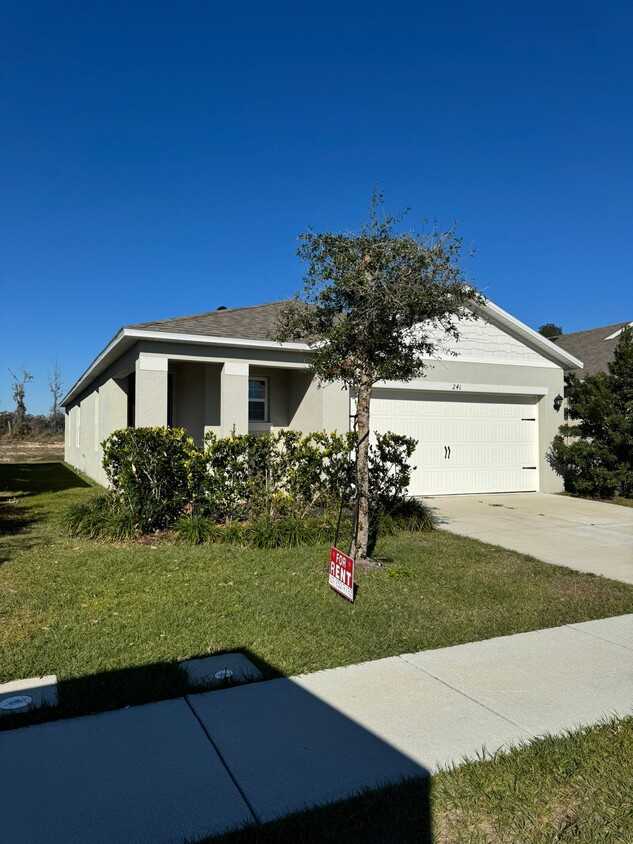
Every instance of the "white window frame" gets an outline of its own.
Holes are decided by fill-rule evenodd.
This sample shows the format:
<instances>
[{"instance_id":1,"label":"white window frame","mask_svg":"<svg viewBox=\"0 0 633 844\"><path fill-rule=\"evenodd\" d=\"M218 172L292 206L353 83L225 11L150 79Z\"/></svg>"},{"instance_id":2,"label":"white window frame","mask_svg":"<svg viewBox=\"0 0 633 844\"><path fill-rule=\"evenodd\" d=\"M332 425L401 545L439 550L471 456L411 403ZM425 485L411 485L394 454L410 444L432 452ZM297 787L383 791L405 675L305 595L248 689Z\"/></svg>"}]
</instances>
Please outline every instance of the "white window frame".
<instances>
[{"instance_id":1,"label":"white window frame","mask_svg":"<svg viewBox=\"0 0 633 844\"><path fill-rule=\"evenodd\" d=\"M248 398L249 406L248 422L253 425L265 423L268 423L269 419L269 380L268 376L250 375L248 380L250 389L250 381L260 381L264 383L264 399L254 399ZM250 415L250 402L256 402L263 403L264 407L264 419L252 419Z\"/></svg>"},{"instance_id":2,"label":"white window frame","mask_svg":"<svg viewBox=\"0 0 633 844\"><path fill-rule=\"evenodd\" d=\"M75 418L75 447L80 449L81 443L81 406L79 403L76 407Z\"/></svg>"}]
</instances>

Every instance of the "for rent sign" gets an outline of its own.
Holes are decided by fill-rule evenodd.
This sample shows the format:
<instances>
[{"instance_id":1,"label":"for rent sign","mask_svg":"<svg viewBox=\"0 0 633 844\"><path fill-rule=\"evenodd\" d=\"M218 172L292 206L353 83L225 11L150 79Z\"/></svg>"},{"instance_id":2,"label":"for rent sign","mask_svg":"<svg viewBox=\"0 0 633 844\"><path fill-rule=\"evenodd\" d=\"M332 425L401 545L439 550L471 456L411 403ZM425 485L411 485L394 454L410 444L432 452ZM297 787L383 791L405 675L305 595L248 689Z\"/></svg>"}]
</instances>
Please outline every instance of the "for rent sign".
<instances>
[{"instance_id":1,"label":"for rent sign","mask_svg":"<svg viewBox=\"0 0 633 844\"><path fill-rule=\"evenodd\" d=\"M350 601L354 601L354 560L332 546L330 555L329 576L329 584L334 590L338 592Z\"/></svg>"}]
</instances>

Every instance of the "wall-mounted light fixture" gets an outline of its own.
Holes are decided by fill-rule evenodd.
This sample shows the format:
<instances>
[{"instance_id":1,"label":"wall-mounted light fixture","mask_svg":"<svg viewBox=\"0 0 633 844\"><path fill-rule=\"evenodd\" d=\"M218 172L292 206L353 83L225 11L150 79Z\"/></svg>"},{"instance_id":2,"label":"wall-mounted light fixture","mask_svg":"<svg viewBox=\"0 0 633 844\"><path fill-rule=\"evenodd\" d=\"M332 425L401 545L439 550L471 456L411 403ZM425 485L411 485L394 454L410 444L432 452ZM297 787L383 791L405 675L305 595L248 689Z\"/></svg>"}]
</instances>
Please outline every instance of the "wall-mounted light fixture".
<instances>
[{"instance_id":1,"label":"wall-mounted light fixture","mask_svg":"<svg viewBox=\"0 0 633 844\"><path fill-rule=\"evenodd\" d=\"M563 404L563 400L564 400L562 395L558 394L554 399L553 401L553 405L554 409L558 412Z\"/></svg>"}]
</instances>

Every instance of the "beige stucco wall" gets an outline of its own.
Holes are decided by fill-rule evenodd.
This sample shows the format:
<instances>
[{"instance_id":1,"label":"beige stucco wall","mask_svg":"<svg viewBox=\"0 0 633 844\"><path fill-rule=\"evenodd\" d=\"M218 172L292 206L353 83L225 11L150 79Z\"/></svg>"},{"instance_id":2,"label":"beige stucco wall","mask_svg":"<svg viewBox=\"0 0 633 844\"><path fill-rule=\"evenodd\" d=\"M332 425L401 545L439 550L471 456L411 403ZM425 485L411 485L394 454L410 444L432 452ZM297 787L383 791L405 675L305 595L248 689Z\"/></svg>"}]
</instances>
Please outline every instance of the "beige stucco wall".
<instances>
[{"instance_id":1,"label":"beige stucco wall","mask_svg":"<svg viewBox=\"0 0 633 844\"><path fill-rule=\"evenodd\" d=\"M85 396L81 401L73 405L66 413L65 452L66 461L100 483L106 484L106 476L102 466L102 452L100 444L112 431L126 425L127 403L125 392L117 382L110 380Z\"/></svg>"},{"instance_id":2,"label":"beige stucco wall","mask_svg":"<svg viewBox=\"0 0 633 844\"><path fill-rule=\"evenodd\" d=\"M207 366L197 362L196 364L176 364L170 367L170 371L173 381L173 417L172 422L174 427L186 429L197 444L201 444L204 434L206 403Z\"/></svg>"},{"instance_id":3,"label":"beige stucco wall","mask_svg":"<svg viewBox=\"0 0 633 844\"><path fill-rule=\"evenodd\" d=\"M142 353L141 353L135 363L136 385L136 427L167 426L167 420L168 360L163 355Z\"/></svg>"},{"instance_id":4,"label":"beige stucco wall","mask_svg":"<svg viewBox=\"0 0 633 844\"><path fill-rule=\"evenodd\" d=\"M70 464L101 484L106 484L107 480L102 464L102 450L100 444L114 431L127 426L127 375L134 370L137 350L130 350L113 365L106 370L81 394L65 410L65 460Z\"/></svg>"},{"instance_id":5,"label":"beige stucco wall","mask_svg":"<svg viewBox=\"0 0 633 844\"><path fill-rule=\"evenodd\" d=\"M173 377L173 425L187 429L199 443L206 430L228 434L233 426L239 432L292 428L307 432L321 430L342 432L349 429L350 400L348 392L336 384L320 387L305 371L306 353L273 349L218 347L168 342L140 341L107 369L66 410L66 460L98 481L105 483L99 443L113 431L127 424L127 374L136 372L136 425L164 425L167 421L168 372ZM553 398L563 391L563 369L544 356L520 355L516 343L510 342L510 351L499 356L500 363L488 355L486 361L471 358L498 341L498 332L477 330L457 357L430 361L424 378L406 386L415 389L434 384L444 392L460 384L462 393L482 385L502 389L520 388L524 395L533 387L537 398L540 451L539 468L541 491L556 492L562 490L562 480L549 466L546 454L563 417L553 409ZM250 373L269 378L269 420L266 424L248 425L247 381Z\"/></svg>"}]
</instances>

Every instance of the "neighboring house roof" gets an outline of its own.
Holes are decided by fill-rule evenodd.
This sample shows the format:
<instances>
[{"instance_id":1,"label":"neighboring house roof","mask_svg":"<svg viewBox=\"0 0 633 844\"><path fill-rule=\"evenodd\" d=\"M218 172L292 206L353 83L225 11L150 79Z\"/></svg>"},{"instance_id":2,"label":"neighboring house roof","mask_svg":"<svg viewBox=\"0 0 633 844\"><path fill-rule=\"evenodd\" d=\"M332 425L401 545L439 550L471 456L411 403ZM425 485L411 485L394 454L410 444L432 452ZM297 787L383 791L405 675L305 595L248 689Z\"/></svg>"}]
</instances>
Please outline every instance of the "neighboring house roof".
<instances>
[{"instance_id":1,"label":"neighboring house roof","mask_svg":"<svg viewBox=\"0 0 633 844\"><path fill-rule=\"evenodd\" d=\"M112 339L75 383L61 402L61 406L66 406L72 401L105 369L139 341L148 340L260 349L271 348L310 353L310 345L306 342L278 342L270 339L274 334L280 312L291 300L287 300L237 308L217 310L201 314L124 326ZM563 348L558 348L548 340L487 299L484 304L477 307L477 313L484 320L493 322L525 342L540 349L541 353L549 357L567 370L576 367L582 368L582 363Z\"/></svg>"},{"instance_id":2,"label":"neighboring house roof","mask_svg":"<svg viewBox=\"0 0 633 844\"><path fill-rule=\"evenodd\" d=\"M582 377L602 371L606 373L608 362L612 360L615 348L619 340L621 330L628 325L633 325L633 323L622 322L613 325L560 335L550 338L552 342L583 361L584 365ZM581 374L579 369L571 369L576 375Z\"/></svg>"},{"instance_id":3,"label":"neighboring house roof","mask_svg":"<svg viewBox=\"0 0 633 844\"><path fill-rule=\"evenodd\" d=\"M234 338L248 340L269 340L274 334L281 311L289 304L290 299L276 302L230 309L226 308L205 313L125 326L129 329L155 331L155 332L192 334L215 337Z\"/></svg>"}]
</instances>

